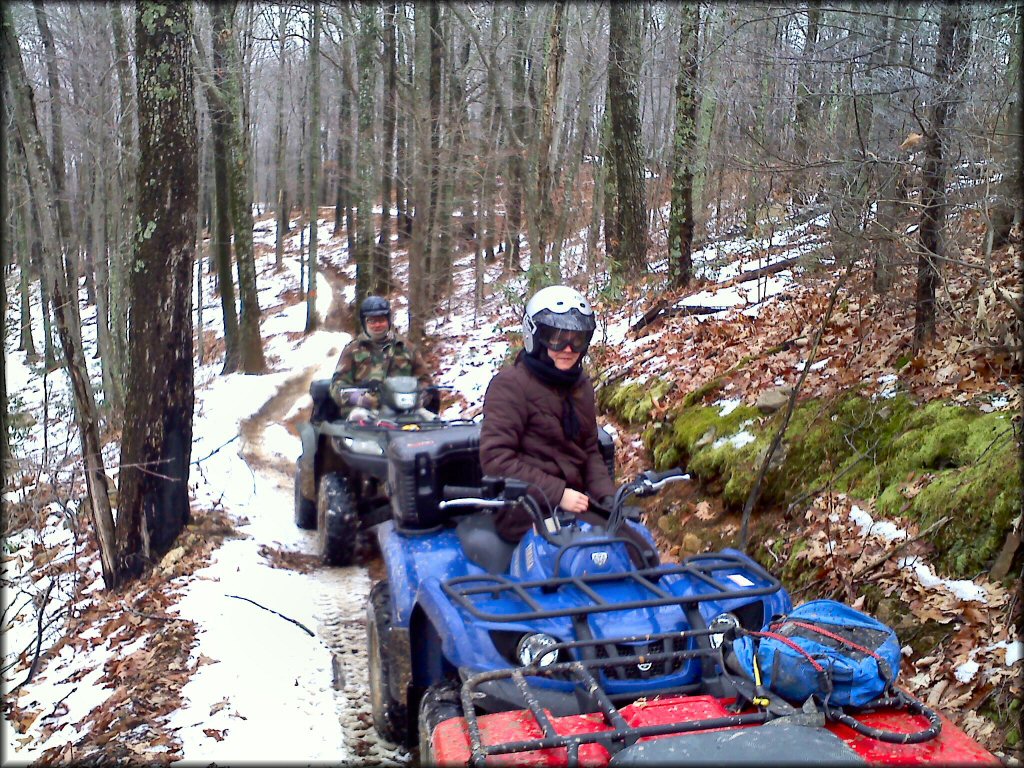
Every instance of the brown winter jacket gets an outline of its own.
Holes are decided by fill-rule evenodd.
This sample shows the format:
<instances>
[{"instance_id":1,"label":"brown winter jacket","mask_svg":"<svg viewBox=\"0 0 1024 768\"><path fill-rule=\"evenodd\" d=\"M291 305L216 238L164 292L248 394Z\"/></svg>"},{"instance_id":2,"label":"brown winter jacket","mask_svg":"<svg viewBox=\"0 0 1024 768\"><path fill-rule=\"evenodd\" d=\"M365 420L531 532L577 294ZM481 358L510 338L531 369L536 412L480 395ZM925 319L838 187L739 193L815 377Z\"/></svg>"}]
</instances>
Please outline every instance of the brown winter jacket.
<instances>
[{"instance_id":1,"label":"brown winter jacket","mask_svg":"<svg viewBox=\"0 0 1024 768\"><path fill-rule=\"evenodd\" d=\"M562 424L562 394L559 389L543 382L530 372L518 358L515 364L498 372L489 383L484 399L480 443L480 458L484 474L501 477L511 477L533 483L542 491L552 509L558 504L566 487L587 493L596 500L612 494L615 489L598 447L595 398L593 387L585 372L570 390L580 427L580 433L574 442L564 436ZM530 527L531 521L523 510L502 511L495 518L497 530L508 541L517 541Z\"/></svg>"}]
</instances>

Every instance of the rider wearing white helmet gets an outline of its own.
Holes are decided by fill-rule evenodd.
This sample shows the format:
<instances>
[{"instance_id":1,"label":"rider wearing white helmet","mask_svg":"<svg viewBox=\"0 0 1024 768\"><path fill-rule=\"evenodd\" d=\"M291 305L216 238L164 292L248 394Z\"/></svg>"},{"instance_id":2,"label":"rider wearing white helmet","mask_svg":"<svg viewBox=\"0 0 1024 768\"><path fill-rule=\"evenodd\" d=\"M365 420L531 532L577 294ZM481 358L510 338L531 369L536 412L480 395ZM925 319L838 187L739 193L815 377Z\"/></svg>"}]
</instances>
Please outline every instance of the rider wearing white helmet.
<instances>
[{"instance_id":1,"label":"rider wearing white helmet","mask_svg":"<svg viewBox=\"0 0 1024 768\"><path fill-rule=\"evenodd\" d=\"M594 389L581 364L597 325L592 306L580 292L568 286L552 286L538 291L526 305L522 324L524 348L512 366L499 371L491 381L485 394L480 443L481 465L485 474L527 480L543 495L542 505L578 514L588 511L589 498L602 499L614 493L614 487L598 447ZM520 510L502 511L496 518L497 531L508 541L517 541L532 523Z\"/></svg>"}]
</instances>

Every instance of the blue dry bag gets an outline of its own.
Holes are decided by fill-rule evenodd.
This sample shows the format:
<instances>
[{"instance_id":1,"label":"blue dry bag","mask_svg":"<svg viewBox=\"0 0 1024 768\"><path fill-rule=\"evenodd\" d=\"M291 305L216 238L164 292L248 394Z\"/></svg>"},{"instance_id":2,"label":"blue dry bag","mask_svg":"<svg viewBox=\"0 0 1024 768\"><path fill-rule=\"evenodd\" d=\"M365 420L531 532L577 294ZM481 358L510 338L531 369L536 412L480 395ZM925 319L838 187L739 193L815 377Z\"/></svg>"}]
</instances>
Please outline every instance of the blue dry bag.
<instances>
[{"instance_id":1,"label":"blue dry bag","mask_svg":"<svg viewBox=\"0 0 1024 768\"><path fill-rule=\"evenodd\" d=\"M760 632L742 636L732 644L736 657L750 678L760 680L761 685L793 704L800 705L810 697L839 706L863 706L875 700L893 686L898 675L901 651L895 632L890 627L863 613L833 600L815 600L800 606L787 615L776 617ZM756 676L753 663L756 656L758 671Z\"/></svg>"}]
</instances>

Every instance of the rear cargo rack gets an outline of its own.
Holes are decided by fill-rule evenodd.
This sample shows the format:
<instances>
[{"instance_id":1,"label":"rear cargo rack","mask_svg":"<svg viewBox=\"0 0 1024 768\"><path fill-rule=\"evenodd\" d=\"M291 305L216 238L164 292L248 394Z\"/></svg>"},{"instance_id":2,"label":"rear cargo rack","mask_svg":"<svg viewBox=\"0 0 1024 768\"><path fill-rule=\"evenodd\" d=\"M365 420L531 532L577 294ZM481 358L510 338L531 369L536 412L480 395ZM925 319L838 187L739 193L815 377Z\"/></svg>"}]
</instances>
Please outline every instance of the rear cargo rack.
<instances>
[{"instance_id":1,"label":"rear cargo rack","mask_svg":"<svg viewBox=\"0 0 1024 768\"><path fill-rule=\"evenodd\" d=\"M567 766L578 767L580 746L599 743L612 755L646 737L766 723L769 716L765 710L646 726L631 726L613 700L624 697L607 695L591 670L597 668L700 657L718 657L718 651L708 648L688 648L670 652L609 659L588 659L554 663L544 667L533 665L489 671L467 677L460 688L461 703L469 737L471 754L469 765L482 768L490 756L550 749L566 749ZM486 683L511 678L543 736L539 738L484 744L474 700L483 695L478 689ZM592 714L600 714L607 729L572 734L560 733L534 693L527 677L570 679L578 689L587 693L594 705ZM619 644L662 639L679 639L712 634L709 630L689 630L680 632L562 643L550 646L551 651L615 642ZM662 695L693 694L694 685L658 692ZM627 697L631 704L636 698L636 693Z\"/></svg>"},{"instance_id":2,"label":"rear cargo rack","mask_svg":"<svg viewBox=\"0 0 1024 768\"><path fill-rule=\"evenodd\" d=\"M441 583L442 589L451 600L478 620L492 622L516 622L675 605L684 606L707 601L750 598L776 593L781 589L781 582L751 561L727 554L717 554L712 557L696 556L678 564L625 572L603 573L529 581L517 581L501 575L487 574L460 576ZM595 591L594 585L632 584L641 587L650 597L629 601L608 601ZM706 587L710 591L674 594L656 583L662 576L687 575ZM737 587L724 584L716 576L721 571L738 571L755 575L766 582L766 586ZM538 594L569 593L583 600L570 606L544 608L536 598ZM482 602L499 599L514 600L529 609L516 612L502 611L498 613L483 609Z\"/></svg>"}]
</instances>

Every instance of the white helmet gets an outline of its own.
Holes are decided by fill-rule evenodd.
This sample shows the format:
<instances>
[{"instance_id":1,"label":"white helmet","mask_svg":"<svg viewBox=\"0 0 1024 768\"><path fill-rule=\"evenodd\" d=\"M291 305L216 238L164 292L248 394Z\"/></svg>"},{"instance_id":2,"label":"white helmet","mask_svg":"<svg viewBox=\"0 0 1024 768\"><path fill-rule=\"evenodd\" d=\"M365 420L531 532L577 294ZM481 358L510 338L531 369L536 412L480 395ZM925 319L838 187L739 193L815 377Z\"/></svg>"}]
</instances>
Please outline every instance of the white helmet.
<instances>
[{"instance_id":1,"label":"white helmet","mask_svg":"<svg viewBox=\"0 0 1024 768\"><path fill-rule=\"evenodd\" d=\"M596 328L596 321L593 309L582 293L568 286L558 285L541 289L527 303L524 314L522 332L526 354L538 353L542 347L559 351L569 346L574 352L585 353Z\"/></svg>"}]
</instances>

